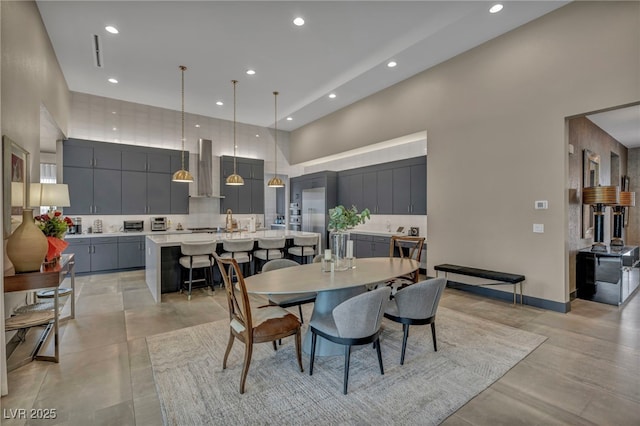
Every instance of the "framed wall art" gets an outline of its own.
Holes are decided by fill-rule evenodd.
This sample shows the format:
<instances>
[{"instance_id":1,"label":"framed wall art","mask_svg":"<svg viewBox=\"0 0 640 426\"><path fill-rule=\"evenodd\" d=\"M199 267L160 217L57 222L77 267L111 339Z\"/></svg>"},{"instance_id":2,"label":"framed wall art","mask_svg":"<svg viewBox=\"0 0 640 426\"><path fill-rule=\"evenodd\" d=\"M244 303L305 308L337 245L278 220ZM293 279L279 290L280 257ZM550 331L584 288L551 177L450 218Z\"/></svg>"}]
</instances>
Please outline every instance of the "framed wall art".
<instances>
[{"instance_id":1,"label":"framed wall art","mask_svg":"<svg viewBox=\"0 0 640 426\"><path fill-rule=\"evenodd\" d=\"M5 239L11 234L11 215L21 215L23 208L27 207L27 202L29 195L29 184L30 157L29 152L8 137L3 135L2 139L3 161L3 222L4 226L3 233Z\"/></svg>"}]
</instances>

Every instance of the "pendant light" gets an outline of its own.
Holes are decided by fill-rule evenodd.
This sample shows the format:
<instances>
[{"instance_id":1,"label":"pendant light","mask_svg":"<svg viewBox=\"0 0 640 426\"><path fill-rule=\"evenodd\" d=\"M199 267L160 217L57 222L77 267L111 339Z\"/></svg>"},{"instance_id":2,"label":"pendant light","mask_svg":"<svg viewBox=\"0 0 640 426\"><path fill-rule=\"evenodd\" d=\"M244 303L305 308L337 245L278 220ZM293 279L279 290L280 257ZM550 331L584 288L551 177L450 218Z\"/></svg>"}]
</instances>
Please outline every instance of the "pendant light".
<instances>
[{"instance_id":1,"label":"pendant light","mask_svg":"<svg viewBox=\"0 0 640 426\"><path fill-rule=\"evenodd\" d=\"M274 139L274 149L275 171L275 176L268 181L268 187L278 188L286 186L285 185L284 181L278 177L277 170L277 131L278 133L277 126L277 97L279 92L275 91L273 92L274 98L275 121L274 124L275 128Z\"/></svg>"},{"instance_id":2,"label":"pendant light","mask_svg":"<svg viewBox=\"0 0 640 426\"><path fill-rule=\"evenodd\" d=\"M236 163L236 84L239 82L236 80L232 80L234 94L233 98L234 102L233 115L233 139L234 153L233 164L234 168L233 173L226 178L226 185L231 185L235 186L244 185L244 181L242 177L237 174Z\"/></svg>"},{"instance_id":3,"label":"pendant light","mask_svg":"<svg viewBox=\"0 0 640 426\"><path fill-rule=\"evenodd\" d=\"M194 179L190 172L185 169L184 163L185 147L184 124L185 119L184 118L184 72L187 68L186 66L180 65L179 68L181 71L181 92L182 104L181 115L182 119L181 136L182 147L181 158L181 169L177 171L173 174L172 181L175 182L184 182L189 183L194 181Z\"/></svg>"}]
</instances>

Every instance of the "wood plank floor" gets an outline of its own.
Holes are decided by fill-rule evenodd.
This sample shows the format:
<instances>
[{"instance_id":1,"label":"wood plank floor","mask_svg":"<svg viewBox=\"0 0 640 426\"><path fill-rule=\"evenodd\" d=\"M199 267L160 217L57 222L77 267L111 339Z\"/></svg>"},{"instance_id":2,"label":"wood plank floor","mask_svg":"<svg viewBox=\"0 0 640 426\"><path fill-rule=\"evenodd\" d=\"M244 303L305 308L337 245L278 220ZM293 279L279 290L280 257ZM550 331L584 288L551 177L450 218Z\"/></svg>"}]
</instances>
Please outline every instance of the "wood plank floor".
<instances>
[{"instance_id":1,"label":"wood plank floor","mask_svg":"<svg viewBox=\"0 0 640 426\"><path fill-rule=\"evenodd\" d=\"M199 289L190 302L181 294L163 295L163 304L155 305L145 285L143 270L81 277L77 278L77 319L63 325L60 363L32 362L8 374L10 394L2 398L2 425L46 424L89 425L161 425L162 420L145 341L146 336L226 318L226 301L222 290L212 294ZM572 301L572 311L567 315L493 300L456 290L447 289L441 301L441 306L547 336L545 342L504 376L445 421L445 425L640 425L640 297L637 293L623 308L580 300ZM45 421L6 418L9 409L56 408L56 419ZM12 358L21 356L19 351L28 351L28 345L22 345ZM35 339L35 333L29 333L29 340Z\"/></svg>"}]
</instances>

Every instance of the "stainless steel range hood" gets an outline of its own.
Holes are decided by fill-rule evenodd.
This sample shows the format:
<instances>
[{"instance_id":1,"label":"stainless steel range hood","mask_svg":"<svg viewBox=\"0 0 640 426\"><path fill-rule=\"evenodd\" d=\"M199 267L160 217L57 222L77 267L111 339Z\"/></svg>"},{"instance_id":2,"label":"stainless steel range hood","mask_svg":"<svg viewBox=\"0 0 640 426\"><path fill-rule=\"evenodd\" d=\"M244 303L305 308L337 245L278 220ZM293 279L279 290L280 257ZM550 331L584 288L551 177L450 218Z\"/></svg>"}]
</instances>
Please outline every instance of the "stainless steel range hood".
<instances>
[{"instance_id":1,"label":"stainless steel range hood","mask_svg":"<svg viewBox=\"0 0 640 426\"><path fill-rule=\"evenodd\" d=\"M224 198L219 195L214 195L213 182L213 163L212 165L213 158L212 141L210 140L200 138L198 145L198 159L196 185L197 185L197 198Z\"/></svg>"}]
</instances>

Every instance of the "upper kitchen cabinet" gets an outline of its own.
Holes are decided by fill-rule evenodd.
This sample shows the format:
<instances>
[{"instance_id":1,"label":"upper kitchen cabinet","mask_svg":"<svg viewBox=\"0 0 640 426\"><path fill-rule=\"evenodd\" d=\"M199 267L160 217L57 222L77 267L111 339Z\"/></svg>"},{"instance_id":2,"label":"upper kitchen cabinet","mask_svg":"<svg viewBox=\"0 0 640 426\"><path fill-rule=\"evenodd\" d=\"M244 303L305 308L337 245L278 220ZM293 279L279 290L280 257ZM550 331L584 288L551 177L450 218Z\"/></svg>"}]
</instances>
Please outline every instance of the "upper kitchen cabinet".
<instances>
[{"instance_id":1,"label":"upper kitchen cabinet","mask_svg":"<svg viewBox=\"0 0 640 426\"><path fill-rule=\"evenodd\" d=\"M227 209L231 209L233 213L244 214L264 214L264 190L265 186L264 177L264 164L263 160L236 157L236 172L244 179L244 185L238 186L229 186L225 184L226 178L234 172L234 157L230 156L222 156L220 161L222 174L220 182L220 194L225 197L221 200L220 209L221 213L225 213Z\"/></svg>"},{"instance_id":2,"label":"upper kitchen cabinet","mask_svg":"<svg viewBox=\"0 0 640 426\"><path fill-rule=\"evenodd\" d=\"M172 173L181 167L181 151L90 141L66 140L63 145L63 181L69 185L71 207L65 208L66 214L188 214L188 185L184 183L175 183L171 181ZM188 167L188 155L185 155L185 167ZM116 169L116 157L113 152L118 152ZM98 155L97 160L91 158ZM113 169L105 168L112 165Z\"/></svg>"},{"instance_id":3,"label":"upper kitchen cabinet","mask_svg":"<svg viewBox=\"0 0 640 426\"><path fill-rule=\"evenodd\" d=\"M77 139L69 139L64 141L63 158L63 162L64 166L121 170L122 162L120 145Z\"/></svg>"},{"instance_id":4,"label":"upper kitchen cabinet","mask_svg":"<svg viewBox=\"0 0 640 426\"><path fill-rule=\"evenodd\" d=\"M427 204L426 195L426 157L417 157L415 158L401 161L403 167L394 168L392 177L393 183L393 214L426 215Z\"/></svg>"}]
</instances>

